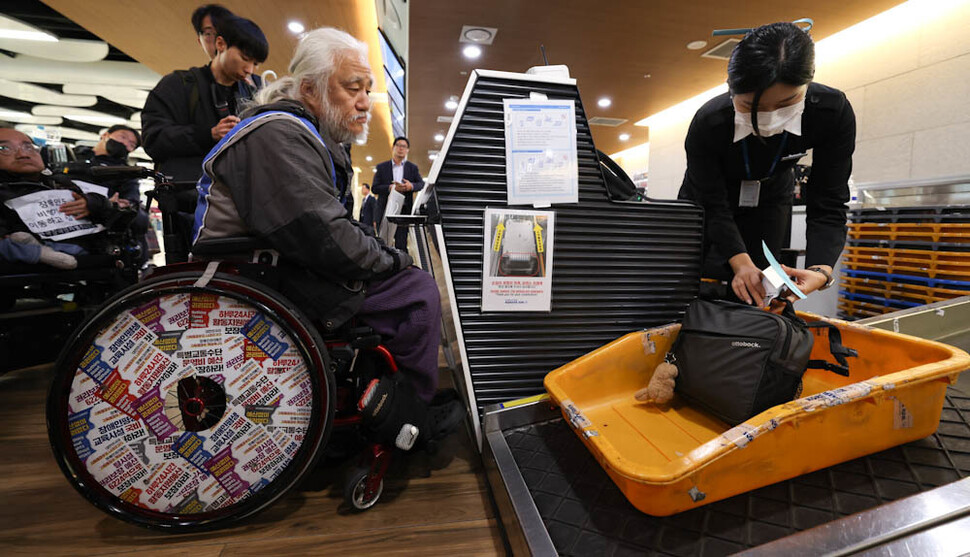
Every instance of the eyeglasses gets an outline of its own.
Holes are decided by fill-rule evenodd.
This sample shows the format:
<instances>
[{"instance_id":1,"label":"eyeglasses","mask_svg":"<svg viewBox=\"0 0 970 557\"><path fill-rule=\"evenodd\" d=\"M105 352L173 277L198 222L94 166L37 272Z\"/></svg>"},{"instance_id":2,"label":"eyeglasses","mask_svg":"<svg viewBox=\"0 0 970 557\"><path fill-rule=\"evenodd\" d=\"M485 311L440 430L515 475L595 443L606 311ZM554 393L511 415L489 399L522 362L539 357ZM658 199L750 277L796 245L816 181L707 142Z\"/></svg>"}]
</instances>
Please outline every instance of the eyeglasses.
<instances>
[{"instance_id":1,"label":"eyeglasses","mask_svg":"<svg viewBox=\"0 0 970 557\"><path fill-rule=\"evenodd\" d=\"M39 153L41 147L35 144L25 142L18 145L0 145L0 156L4 156L6 157L13 156L19 152L23 152L29 154L32 152Z\"/></svg>"},{"instance_id":2,"label":"eyeglasses","mask_svg":"<svg viewBox=\"0 0 970 557\"><path fill-rule=\"evenodd\" d=\"M401 144L399 143L394 145L395 148L400 148L409 149L409 146L406 144Z\"/></svg>"}]
</instances>

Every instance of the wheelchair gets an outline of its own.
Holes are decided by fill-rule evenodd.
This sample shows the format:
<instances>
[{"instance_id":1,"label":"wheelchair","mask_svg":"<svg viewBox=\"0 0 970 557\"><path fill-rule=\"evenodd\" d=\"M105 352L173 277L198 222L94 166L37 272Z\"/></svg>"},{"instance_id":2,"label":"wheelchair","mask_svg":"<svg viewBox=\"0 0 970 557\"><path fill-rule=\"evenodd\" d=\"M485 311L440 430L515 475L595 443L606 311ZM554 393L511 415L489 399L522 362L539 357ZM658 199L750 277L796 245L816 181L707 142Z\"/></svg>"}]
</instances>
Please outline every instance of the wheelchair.
<instances>
[{"instance_id":1,"label":"wheelchair","mask_svg":"<svg viewBox=\"0 0 970 557\"><path fill-rule=\"evenodd\" d=\"M120 211L114 220L90 245L91 254L77 256L78 267L70 270L62 270L40 264L0 262L0 372L12 370L52 361L49 345L67 342L72 332L85 317L93 313L112 295L137 281L141 256L141 247L128 226L137 216L134 211Z\"/></svg>"},{"instance_id":2,"label":"wheelchair","mask_svg":"<svg viewBox=\"0 0 970 557\"><path fill-rule=\"evenodd\" d=\"M348 325L322 336L333 327L315 322L274 287L279 274L278 255L252 238L218 240L196 245L190 262L169 264L154 270L151 277L116 294L85 322L59 356L47 406L49 440L59 466L72 485L95 506L114 517L146 527L172 531L199 531L227 527L266 509L302 480L321 458L335 430L351 431L366 447L351 469L343 496L351 511L366 511L378 502L394 447L386 438L375 438L365 424L358 401L372 382L398 373L394 359L370 328ZM173 198L186 189L160 183L153 192L162 208L166 237L178 235L172 212L179 205Z\"/></svg>"}]
</instances>

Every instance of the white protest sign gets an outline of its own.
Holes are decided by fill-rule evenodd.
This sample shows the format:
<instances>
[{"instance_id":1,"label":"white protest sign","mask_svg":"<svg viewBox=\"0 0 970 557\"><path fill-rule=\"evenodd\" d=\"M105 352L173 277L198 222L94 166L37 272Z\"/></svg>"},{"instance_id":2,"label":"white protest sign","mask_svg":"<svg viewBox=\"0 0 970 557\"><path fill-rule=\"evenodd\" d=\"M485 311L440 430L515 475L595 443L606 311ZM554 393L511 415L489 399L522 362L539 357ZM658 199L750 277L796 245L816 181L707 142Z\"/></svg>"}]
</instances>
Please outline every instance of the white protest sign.
<instances>
[{"instance_id":1,"label":"white protest sign","mask_svg":"<svg viewBox=\"0 0 970 557\"><path fill-rule=\"evenodd\" d=\"M93 223L87 219L76 219L59 211L60 206L67 202L74 201L71 190L48 190L33 193L8 200L4 203L19 215L21 219L31 232L46 240L57 241L96 233L104 230L103 226Z\"/></svg>"}]
</instances>

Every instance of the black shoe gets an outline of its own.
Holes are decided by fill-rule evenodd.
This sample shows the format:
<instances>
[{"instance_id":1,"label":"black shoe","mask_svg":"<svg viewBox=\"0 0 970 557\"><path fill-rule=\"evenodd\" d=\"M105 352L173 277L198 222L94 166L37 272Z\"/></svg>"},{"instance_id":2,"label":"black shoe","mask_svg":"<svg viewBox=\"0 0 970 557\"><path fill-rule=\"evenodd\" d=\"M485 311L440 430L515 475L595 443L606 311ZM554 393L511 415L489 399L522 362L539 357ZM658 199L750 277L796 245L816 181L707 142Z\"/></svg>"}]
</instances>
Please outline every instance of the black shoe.
<instances>
[{"instance_id":1,"label":"black shoe","mask_svg":"<svg viewBox=\"0 0 970 557\"><path fill-rule=\"evenodd\" d=\"M459 400L458 392L453 388L447 388L442 390L437 391L431 401L429 406L434 406L457 400Z\"/></svg>"},{"instance_id":2,"label":"black shoe","mask_svg":"<svg viewBox=\"0 0 970 557\"><path fill-rule=\"evenodd\" d=\"M437 404L429 407L426 429L427 435L426 440L436 440L441 439L458 430L462 423L465 417L465 410L462 404L457 400L452 400L441 404Z\"/></svg>"}]
</instances>

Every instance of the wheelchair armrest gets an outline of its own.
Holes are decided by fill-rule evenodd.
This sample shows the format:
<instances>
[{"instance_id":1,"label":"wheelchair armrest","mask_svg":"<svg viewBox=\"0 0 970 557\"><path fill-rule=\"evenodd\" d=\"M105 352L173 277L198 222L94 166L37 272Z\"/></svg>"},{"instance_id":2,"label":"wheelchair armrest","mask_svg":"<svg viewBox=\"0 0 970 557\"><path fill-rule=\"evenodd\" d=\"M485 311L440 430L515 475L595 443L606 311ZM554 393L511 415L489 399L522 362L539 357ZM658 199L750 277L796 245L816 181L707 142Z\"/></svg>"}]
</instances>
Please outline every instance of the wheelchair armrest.
<instances>
[{"instance_id":1,"label":"wheelchair armrest","mask_svg":"<svg viewBox=\"0 0 970 557\"><path fill-rule=\"evenodd\" d=\"M258 250L272 249L270 242L264 238L250 237L227 237L223 238L212 238L197 242L191 249L192 255L206 257L248 253Z\"/></svg>"}]
</instances>

